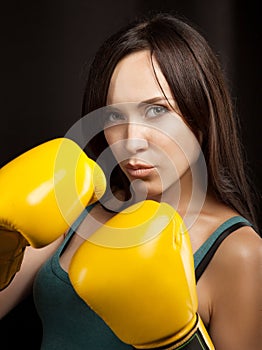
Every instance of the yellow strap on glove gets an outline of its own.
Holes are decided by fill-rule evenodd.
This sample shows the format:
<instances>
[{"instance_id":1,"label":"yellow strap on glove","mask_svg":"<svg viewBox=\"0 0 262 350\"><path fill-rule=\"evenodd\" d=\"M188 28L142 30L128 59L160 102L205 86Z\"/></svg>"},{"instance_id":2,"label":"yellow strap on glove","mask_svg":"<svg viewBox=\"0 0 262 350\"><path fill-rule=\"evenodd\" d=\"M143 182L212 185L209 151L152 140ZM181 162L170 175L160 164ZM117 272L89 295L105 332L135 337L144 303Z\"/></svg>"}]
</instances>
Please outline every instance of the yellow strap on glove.
<instances>
[{"instance_id":1,"label":"yellow strap on glove","mask_svg":"<svg viewBox=\"0 0 262 350\"><path fill-rule=\"evenodd\" d=\"M87 205L97 200L104 192L106 184L104 174L98 165L86 155L74 141L66 138L58 138L39 145L16 158L0 169L0 290L5 289L21 266L24 250L27 244L39 249L55 240L64 233L76 219Z\"/></svg>"},{"instance_id":2,"label":"yellow strap on glove","mask_svg":"<svg viewBox=\"0 0 262 350\"><path fill-rule=\"evenodd\" d=\"M111 219L82 244L73 257L69 270L69 276L73 286L77 293L108 325L122 341L133 346L138 349L170 349L181 348L186 349L186 344L201 337L207 343L206 347L194 347L194 349L215 349L197 314L197 299L192 250L188 233L181 218L175 210L167 204L148 200L137 204L118 214Z\"/></svg>"}]
</instances>

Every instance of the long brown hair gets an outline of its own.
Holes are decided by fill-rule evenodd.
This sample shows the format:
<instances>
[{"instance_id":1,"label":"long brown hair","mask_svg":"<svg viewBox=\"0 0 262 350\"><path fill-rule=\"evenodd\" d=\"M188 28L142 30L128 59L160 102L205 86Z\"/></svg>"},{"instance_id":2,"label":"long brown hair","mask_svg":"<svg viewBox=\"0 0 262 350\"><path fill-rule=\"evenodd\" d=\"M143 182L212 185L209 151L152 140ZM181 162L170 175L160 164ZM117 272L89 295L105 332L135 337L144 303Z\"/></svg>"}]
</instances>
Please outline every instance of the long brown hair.
<instances>
[{"instance_id":1,"label":"long brown hair","mask_svg":"<svg viewBox=\"0 0 262 350\"><path fill-rule=\"evenodd\" d=\"M127 55L142 50L149 50L156 60L172 92L178 107L185 121L196 134L201 132L202 138L202 149L207 165L209 184L218 199L237 211L252 222L256 228L256 223L251 188L245 171L242 148L239 138L239 124L232 107L231 99L221 67L216 56L205 39L193 26L178 18L168 14L158 14L148 18L143 18L132 23L107 39L98 51L91 65L84 95L82 112L83 116L97 109L106 105L107 93L112 74L118 62ZM108 147L102 131L89 142L87 149L88 154L96 159L103 150ZM116 166L110 180L112 185L120 188L127 189L128 183L120 168Z\"/></svg>"}]
</instances>

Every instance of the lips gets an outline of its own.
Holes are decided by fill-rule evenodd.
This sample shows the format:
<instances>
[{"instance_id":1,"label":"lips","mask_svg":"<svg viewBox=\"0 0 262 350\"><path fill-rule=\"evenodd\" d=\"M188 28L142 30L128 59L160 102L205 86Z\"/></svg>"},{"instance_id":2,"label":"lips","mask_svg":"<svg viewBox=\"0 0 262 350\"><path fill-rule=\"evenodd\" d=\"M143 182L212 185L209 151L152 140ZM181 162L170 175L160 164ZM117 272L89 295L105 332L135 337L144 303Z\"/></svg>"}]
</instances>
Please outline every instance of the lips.
<instances>
[{"instance_id":1,"label":"lips","mask_svg":"<svg viewBox=\"0 0 262 350\"><path fill-rule=\"evenodd\" d=\"M126 171L131 177L140 178L146 177L152 174L155 168L154 166L146 164L134 163L136 164L127 163L124 167Z\"/></svg>"}]
</instances>

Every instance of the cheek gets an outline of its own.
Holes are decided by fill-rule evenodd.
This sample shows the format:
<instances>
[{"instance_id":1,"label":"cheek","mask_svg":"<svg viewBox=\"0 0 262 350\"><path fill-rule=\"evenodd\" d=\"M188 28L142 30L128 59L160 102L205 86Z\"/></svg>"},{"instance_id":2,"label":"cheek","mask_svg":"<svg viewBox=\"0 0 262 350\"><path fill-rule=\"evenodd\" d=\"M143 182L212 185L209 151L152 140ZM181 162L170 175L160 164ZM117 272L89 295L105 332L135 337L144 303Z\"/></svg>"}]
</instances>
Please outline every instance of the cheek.
<instances>
[{"instance_id":1,"label":"cheek","mask_svg":"<svg viewBox=\"0 0 262 350\"><path fill-rule=\"evenodd\" d=\"M169 177L169 175L173 177L179 177L179 175L184 168L187 167L187 162L183 152L176 142L170 140L164 140L163 137L161 141L159 137L158 148L158 150L160 162L160 175L164 175Z\"/></svg>"},{"instance_id":2,"label":"cheek","mask_svg":"<svg viewBox=\"0 0 262 350\"><path fill-rule=\"evenodd\" d=\"M116 136L113 130L113 128L108 128L104 130L104 135L107 142L109 146L115 142L115 140L114 142Z\"/></svg>"},{"instance_id":3,"label":"cheek","mask_svg":"<svg viewBox=\"0 0 262 350\"><path fill-rule=\"evenodd\" d=\"M168 134L166 134L166 140L164 146L163 144L163 149L165 149L167 154L178 164L181 162L186 163L190 165L194 164L197 160L201 152L201 148L197 139L193 132L183 123L181 123L176 125L176 128L170 128Z\"/></svg>"},{"instance_id":4,"label":"cheek","mask_svg":"<svg viewBox=\"0 0 262 350\"><path fill-rule=\"evenodd\" d=\"M119 161L124 157L123 152L124 146L123 148L124 132L123 128L122 128L118 126L113 126L115 127L110 127L104 130L104 135L107 142L115 158Z\"/></svg>"},{"instance_id":5,"label":"cheek","mask_svg":"<svg viewBox=\"0 0 262 350\"><path fill-rule=\"evenodd\" d=\"M123 133L120 127L115 126L113 127L109 127L104 130L104 135L107 142L110 147L112 147L118 143L119 143L119 141L123 139Z\"/></svg>"}]
</instances>

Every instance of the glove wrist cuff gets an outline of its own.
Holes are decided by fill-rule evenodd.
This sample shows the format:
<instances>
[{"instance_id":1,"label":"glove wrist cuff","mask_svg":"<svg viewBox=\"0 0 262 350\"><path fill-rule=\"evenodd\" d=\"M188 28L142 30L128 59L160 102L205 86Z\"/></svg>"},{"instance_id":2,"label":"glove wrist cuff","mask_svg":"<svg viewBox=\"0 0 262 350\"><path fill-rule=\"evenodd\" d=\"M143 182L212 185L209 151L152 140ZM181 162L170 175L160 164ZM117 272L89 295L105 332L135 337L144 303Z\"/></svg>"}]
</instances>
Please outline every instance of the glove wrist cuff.
<instances>
[{"instance_id":1,"label":"glove wrist cuff","mask_svg":"<svg viewBox=\"0 0 262 350\"><path fill-rule=\"evenodd\" d=\"M168 339L153 343L141 346L136 346L135 349L160 350L177 350L181 349L186 350L214 350L214 347L210 338L207 332L203 323L198 314L196 314L189 324L173 337Z\"/></svg>"}]
</instances>

